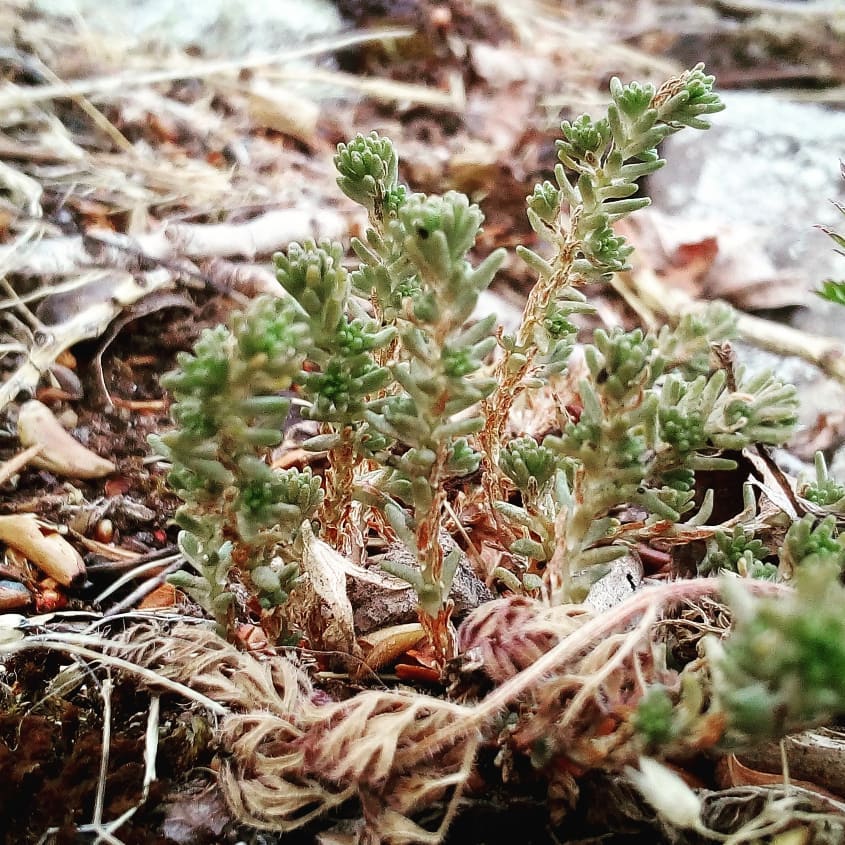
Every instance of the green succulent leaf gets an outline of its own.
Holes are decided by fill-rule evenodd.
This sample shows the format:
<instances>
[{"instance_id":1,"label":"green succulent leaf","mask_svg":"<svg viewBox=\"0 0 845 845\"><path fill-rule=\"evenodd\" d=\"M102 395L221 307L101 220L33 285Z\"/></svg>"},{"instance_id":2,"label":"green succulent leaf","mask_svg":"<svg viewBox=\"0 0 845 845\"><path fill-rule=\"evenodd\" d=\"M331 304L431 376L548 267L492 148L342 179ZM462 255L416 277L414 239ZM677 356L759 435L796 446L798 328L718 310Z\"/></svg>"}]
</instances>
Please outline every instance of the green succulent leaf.
<instances>
[{"instance_id":1,"label":"green succulent leaf","mask_svg":"<svg viewBox=\"0 0 845 845\"><path fill-rule=\"evenodd\" d=\"M840 567L832 560L822 560L813 565L802 566L796 573L796 590L775 598L754 599L740 593L741 587L726 578L724 590L735 615L734 630L723 647L712 641L708 645L708 652L715 667L714 683L720 705L730 720L724 743L729 747L764 738L777 738L787 733L821 723L833 717L845 714L845 618L841 613L845 592L839 581Z\"/></svg>"},{"instance_id":2,"label":"green succulent leaf","mask_svg":"<svg viewBox=\"0 0 845 845\"><path fill-rule=\"evenodd\" d=\"M366 136L359 134L351 142L339 144L334 162L338 175L337 184L346 195L366 208L372 213L382 209L394 212L404 201L404 191L397 185L398 173L398 157L390 140L379 136L375 131Z\"/></svg>"}]
</instances>

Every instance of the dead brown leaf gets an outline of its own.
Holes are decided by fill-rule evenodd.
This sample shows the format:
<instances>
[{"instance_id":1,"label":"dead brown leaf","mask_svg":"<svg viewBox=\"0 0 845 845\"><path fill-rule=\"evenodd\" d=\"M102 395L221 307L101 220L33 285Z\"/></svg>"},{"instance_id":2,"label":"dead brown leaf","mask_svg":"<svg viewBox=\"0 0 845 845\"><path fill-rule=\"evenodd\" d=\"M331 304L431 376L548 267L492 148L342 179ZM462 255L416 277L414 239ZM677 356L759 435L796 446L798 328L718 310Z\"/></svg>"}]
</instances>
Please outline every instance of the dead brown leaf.
<instances>
[{"instance_id":1,"label":"dead brown leaf","mask_svg":"<svg viewBox=\"0 0 845 845\"><path fill-rule=\"evenodd\" d=\"M394 662L426 636L421 624L415 622L402 625L393 626L372 632L358 641L366 652L365 665L369 670L376 671Z\"/></svg>"},{"instance_id":2,"label":"dead brown leaf","mask_svg":"<svg viewBox=\"0 0 845 845\"><path fill-rule=\"evenodd\" d=\"M309 521L304 521L302 527L303 554L301 564L302 580L292 592L285 610L293 624L301 630L315 648L347 655L360 655L360 650L354 633L353 611L347 592L343 557L326 543L315 537Z\"/></svg>"},{"instance_id":3,"label":"dead brown leaf","mask_svg":"<svg viewBox=\"0 0 845 845\"><path fill-rule=\"evenodd\" d=\"M752 226L729 225L718 221L673 217L650 208L623 223L620 227L636 246L644 262L649 265L667 286L683 290L694 298L703 300L722 299L743 310L775 309L803 305L806 299L806 288L802 281L777 270L764 248L764 233Z\"/></svg>"}]
</instances>

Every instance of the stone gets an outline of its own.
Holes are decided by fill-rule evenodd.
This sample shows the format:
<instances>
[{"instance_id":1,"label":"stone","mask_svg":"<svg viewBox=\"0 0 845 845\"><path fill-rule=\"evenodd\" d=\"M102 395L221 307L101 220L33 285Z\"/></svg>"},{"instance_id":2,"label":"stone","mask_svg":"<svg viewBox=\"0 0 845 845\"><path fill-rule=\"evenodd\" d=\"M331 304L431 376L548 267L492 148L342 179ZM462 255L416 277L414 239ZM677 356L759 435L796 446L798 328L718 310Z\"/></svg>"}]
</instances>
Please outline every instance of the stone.
<instances>
[{"instance_id":1,"label":"stone","mask_svg":"<svg viewBox=\"0 0 845 845\"><path fill-rule=\"evenodd\" d=\"M276 52L309 40L336 34L343 28L343 23L335 4L327 0L245 0L236 4L228 0L205 0L200 3L186 3L173 0L111 0L107 5L97 0L36 0L35 7L46 12L84 19L85 25L93 31L125 38L155 41L177 48L199 46L205 56L223 56L234 58L260 52Z\"/></svg>"},{"instance_id":2,"label":"stone","mask_svg":"<svg viewBox=\"0 0 845 845\"><path fill-rule=\"evenodd\" d=\"M692 221L706 219L757 228L776 270L793 278L806 292L806 307L791 320L798 328L845 338L845 313L811 294L825 278L845 278L845 258L834 253L833 244L815 225L822 224L845 231L845 219L830 200L845 203L845 182L840 173L840 158L845 158L845 114L814 104L789 102L768 93L725 93L726 110L712 117L712 128L705 132L682 131L667 140L661 152L668 164L649 179L649 190L657 210Z\"/></svg>"}]
</instances>

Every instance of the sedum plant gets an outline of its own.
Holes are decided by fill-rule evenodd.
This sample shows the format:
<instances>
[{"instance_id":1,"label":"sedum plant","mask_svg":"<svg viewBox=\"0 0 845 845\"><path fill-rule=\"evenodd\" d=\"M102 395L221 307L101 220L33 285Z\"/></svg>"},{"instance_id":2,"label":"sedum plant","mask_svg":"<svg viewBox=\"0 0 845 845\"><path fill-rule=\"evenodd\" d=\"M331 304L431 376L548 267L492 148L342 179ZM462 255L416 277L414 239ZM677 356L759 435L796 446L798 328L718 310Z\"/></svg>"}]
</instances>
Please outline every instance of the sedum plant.
<instances>
[{"instance_id":1,"label":"sedum plant","mask_svg":"<svg viewBox=\"0 0 845 845\"><path fill-rule=\"evenodd\" d=\"M637 529L651 535L708 520L709 503L695 509L695 472L734 466L719 453L755 443L781 444L795 427L795 392L768 374L735 373L711 355L711 345L732 336L735 321L729 307L717 303L658 333L598 329L584 349L586 368L559 435L504 443L505 425L513 400L524 389L544 385L567 367L576 336L575 316L592 310L582 289L625 268L631 251L612 224L648 203L637 194L641 178L664 164L655 150L661 140L683 127L706 128L705 116L723 108L699 66L658 89L613 81L607 116L564 122L555 183L542 183L528 199L528 218L552 256L519 250L539 276L519 330L512 337L496 335L494 315L472 322L478 299L505 259L501 249L476 264L471 257L484 216L458 192L433 197L411 192L398 180L398 158L391 142L373 133L340 145L335 159L339 188L368 211L369 229L351 245L360 263L349 272L339 244L304 242L275 257L280 296L257 299L228 325L206 332L163 383L173 392L176 429L154 443L174 463L170 481L185 503L178 513L184 552L197 574L180 573L177 580L206 605L221 625L231 627L233 584L242 582L277 629L283 625L283 604L295 579L300 525L312 518L329 544L348 553L360 531L357 502L380 512L384 526L407 546L414 562L387 565L416 589L421 620L441 664L453 651L449 593L459 553L445 554L440 540L448 483L483 468L482 485L511 537L524 589L548 588L554 602L576 599L584 581L637 540ZM271 468L268 451L281 442L290 389L298 393L304 417L321 422L321 433L305 445L327 453L326 478ZM633 505L645 513L639 529L619 523L618 510ZM754 566L759 559L742 553L733 566ZM511 485L519 491L519 501L508 499Z\"/></svg>"},{"instance_id":2,"label":"sedum plant","mask_svg":"<svg viewBox=\"0 0 845 845\"><path fill-rule=\"evenodd\" d=\"M477 405L495 388L495 380L481 368L495 345L493 316L468 325L480 294L490 283L506 254L498 249L475 267L467 257L479 233L484 215L465 196L451 191L441 196L412 195L396 183L397 157L390 143L374 134L340 147L336 160L343 192L366 207L372 224L363 239L352 244L362 264L353 275L357 290L366 294L383 320L396 327L397 341L386 362L396 385L365 411L367 426L399 448L372 455L382 469L380 480L383 512L393 530L417 560L417 567L398 562L386 565L389 571L412 584L418 594L420 619L441 662L453 653L449 622L451 607L448 596L460 553L457 549L445 557L439 536L448 479L473 473L481 460L466 440L485 426Z\"/></svg>"},{"instance_id":3,"label":"sedum plant","mask_svg":"<svg viewBox=\"0 0 845 845\"><path fill-rule=\"evenodd\" d=\"M579 315L591 311L583 289L626 268L631 249L612 229L615 222L647 204L637 181L662 165L655 148L663 138L722 108L709 78L697 67L658 89L613 81L607 116L564 123L555 183L543 182L528 199L528 217L551 257L523 249L519 253L538 274L520 329L511 337L498 335L493 316L472 322L478 299L505 259L500 249L476 264L471 255L484 217L462 194L416 195L398 182L398 158L390 142L374 133L340 145L335 161L340 189L368 211L369 228L351 244L360 264L347 271L339 244L306 242L274 257L281 295L257 299L222 327L206 331L162 383L173 393L175 429L152 442L173 464L169 481L184 502L177 515L180 548L193 570L174 577L231 635L242 587L270 633L284 632L284 605L297 578L303 540L311 521L329 544L348 554L362 537L360 510L372 508L369 523L404 542L411 560L382 564L416 590L420 619L441 669L454 652L450 591L460 552L445 553L441 539L449 483L482 470L483 497L500 518L517 572L501 569L501 579L512 591L541 595L542 605L521 597L491 610L491 628L475 623L507 660L505 680L474 709L463 705L438 724L435 698L423 704L365 693L343 714L329 707L332 732L350 730L365 743L396 720L397 754L412 749L402 772L486 729L507 706L514 708L497 743L524 733L537 768L549 764L547 735L561 735L561 757L578 751L577 731L585 731L591 761L635 751L681 757L691 751L741 746L845 715L844 536L839 531L845 492L817 455L815 478L797 491L808 513L787 527L779 550L753 535L763 520L709 527L713 494L701 495L701 473L736 467L724 452L785 443L797 425L796 391L770 374L734 369L722 343L735 332L732 310L718 302L655 333L597 329L583 349L583 367L554 436L505 439L506 422L519 392L549 384L570 366ZM707 638L704 659L671 671L661 644L635 655L642 622L617 649L618 626L632 624L631 602L578 623L579 610L542 606L577 601L606 564L646 539L706 540L700 574L723 573L723 593L734 614L734 631L723 641ZM268 452L282 441L290 391L298 394L304 416L322 425L307 447L327 453L326 476L273 468ZM298 737L314 750L326 739L321 707L309 708ZM591 679L577 665L591 656L585 631L598 640L602 664ZM632 600L638 617L658 612L645 592ZM525 665L507 653L512 643L530 647ZM629 658L636 670L623 684L613 676ZM394 784L390 747L379 782ZM412 721L425 735L408 744L402 733ZM757 513L751 485L746 485L745 517ZM689 596L711 595L716 591L702 578ZM344 776L323 774L335 799ZM299 784L302 762L285 750ZM560 620L576 623L570 642ZM367 798L382 800L367 777Z\"/></svg>"},{"instance_id":4,"label":"sedum plant","mask_svg":"<svg viewBox=\"0 0 845 845\"><path fill-rule=\"evenodd\" d=\"M798 491L810 502L826 511L840 514L845 512L845 486L830 476L827 465L822 452L818 451L815 455L814 462L815 476L813 480L805 482Z\"/></svg>"},{"instance_id":5,"label":"sedum plant","mask_svg":"<svg viewBox=\"0 0 845 845\"><path fill-rule=\"evenodd\" d=\"M818 553L796 572L796 590L778 598L750 598L733 582L727 581L725 585L734 620L733 633L723 645L711 639L707 652L713 671L713 687L718 707L727 715L727 731L722 744L733 746L769 738L778 738L792 731L820 724L845 713L845 624L841 611L845 597L845 590L839 581L842 551L840 546L833 551Z\"/></svg>"},{"instance_id":6,"label":"sedum plant","mask_svg":"<svg viewBox=\"0 0 845 845\"><path fill-rule=\"evenodd\" d=\"M790 578L797 572L822 561L841 570L845 567L845 538L839 534L835 518L832 514L819 521L813 516L808 514L792 523L787 531L780 553L780 569L784 577Z\"/></svg>"},{"instance_id":7,"label":"sedum plant","mask_svg":"<svg viewBox=\"0 0 845 845\"><path fill-rule=\"evenodd\" d=\"M327 537L338 545L349 533L354 459L374 447L365 429L355 425L363 420L369 396L391 381L388 370L374 362L372 353L392 341L394 329L380 327L349 299L350 282L338 244L292 244L285 255L276 255L277 277L288 297L261 297L232 318L231 325L204 332L191 355L179 356L180 369L161 379L174 396L175 430L152 440L159 452L173 461L170 484L185 502L175 519L184 530L179 546L197 574L180 572L172 578L212 614L222 629L232 631L232 582L243 581L256 599L271 633L283 629L281 609L297 576L300 527L304 519L319 518ZM267 461L269 449L281 443L291 400L278 394L296 385L308 402L302 416L325 423L325 432L313 440L311 447L328 450L329 464L325 492L319 478L306 471L273 469Z\"/></svg>"},{"instance_id":8,"label":"sedum plant","mask_svg":"<svg viewBox=\"0 0 845 845\"><path fill-rule=\"evenodd\" d=\"M343 263L343 253L339 244L306 242L303 246L293 243L285 253L274 256L278 281L305 313L297 315L299 325L306 330L305 368L299 370L295 379L308 403L302 411L304 417L323 423L323 434L305 445L312 448L328 450L329 467L326 477L326 495L319 516L323 529L324 539L348 553L353 531L352 505L355 468L357 461L385 443L363 423L372 397L392 380L389 370L376 362L375 355L393 340L396 331L391 327L384 327L369 317L359 303L350 298L351 282Z\"/></svg>"},{"instance_id":9,"label":"sedum plant","mask_svg":"<svg viewBox=\"0 0 845 845\"><path fill-rule=\"evenodd\" d=\"M751 376L711 368L710 345L733 336L734 318L728 307L714 303L703 313L685 316L677 327L656 334L597 330L584 353L589 374L578 383L577 410L564 424L561 436L548 437L541 446L553 453L559 466L555 479L535 480L532 490L514 474L512 456L502 441L512 403L522 390L543 385L566 368L576 334L574 315L592 310L582 290L587 283L604 281L625 268L632 249L612 229L614 223L648 204L648 197L637 196L640 179L664 165L656 145L681 127L707 128L703 117L724 108L712 89L713 79L697 67L659 88L611 81L611 105L599 121L585 115L563 125L554 182L538 184L527 201L530 224L552 253L549 259L523 247L518 252L540 277L529 297L517 334L502 338L503 353L496 367L497 390L482 405L487 420L479 438L485 458L485 483L489 500L519 536L510 550L529 559L529 567L545 563L554 601L576 599L581 589L571 575L619 556L626 550L613 511L629 504L646 509L650 521L679 522L683 517L706 521L707 508L692 518L695 471L732 467L718 452L759 442L777 444L787 440L797 420L794 391L767 373ZM522 506L508 502L506 478L520 490Z\"/></svg>"},{"instance_id":10,"label":"sedum plant","mask_svg":"<svg viewBox=\"0 0 845 845\"><path fill-rule=\"evenodd\" d=\"M290 387L302 364L306 335L291 303L280 299L260 298L232 317L231 326L204 330L191 355L183 352L178 359L179 369L163 377L162 384L172 392L175 401L171 412L177 427L167 434L150 438L155 449L174 463L168 482L184 502L175 517L182 530L179 546L197 574L181 571L171 578L213 616L221 630L231 632L234 618L232 583L242 582L257 601L268 628L278 633L281 628L279 609L284 603L297 574L296 542L302 521L314 515L322 499L320 480L307 471L272 469L265 460L268 449L280 443L290 402L280 392Z\"/></svg>"},{"instance_id":11,"label":"sedum plant","mask_svg":"<svg viewBox=\"0 0 845 845\"><path fill-rule=\"evenodd\" d=\"M539 239L552 250L550 259L524 247L517 249L521 257L537 272L538 279L528 298L520 328L514 335L502 338L505 353L497 366L498 391L485 402L484 411L489 421L481 437L487 468L487 489L491 502L503 500L503 489L497 468L499 453L511 406L522 389L538 385L565 369L576 333L572 315L592 311L582 290L586 283L611 279L613 274L625 269L632 249L612 228L614 223L650 203L647 197L639 196L639 180L663 166L656 147L663 139L686 126L703 130L709 125L702 117L722 110L724 106L712 90L713 79L698 66L656 89L635 83L625 86L615 77L611 82L611 101L605 117L596 120L587 115L563 123L554 183L547 181L537 185L528 200L528 218Z\"/></svg>"},{"instance_id":12,"label":"sedum plant","mask_svg":"<svg viewBox=\"0 0 845 845\"><path fill-rule=\"evenodd\" d=\"M657 684L647 689L633 712L632 727L644 749L671 754L709 734L713 742L726 749L748 747L764 740L778 739L791 732L824 724L845 714L845 684L841 683L845 656L845 632L841 610L845 595L841 577L845 566L845 540L832 513L821 518L808 514L791 522L775 555L741 525L735 526L732 534L716 531L699 570L723 572L721 590L732 615L732 628L723 640L710 635L701 642L706 662L695 661L680 673L680 683L671 688ZM836 495L836 483L827 472L823 459L817 454L818 485ZM781 582L751 592L738 576ZM717 734L711 733L713 724L721 726ZM779 566L767 560L776 556Z\"/></svg>"},{"instance_id":13,"label":"sedum plant","mask_svg":"<svg viewBox=\"0 0 845 845\"><path fill-rule=\"evenodd\" d=\"M204 602L222 625L230 615L232 577L247 579L263 604L284 601L296 568L272 566L273 554L295 559L300 521L316 516L325 539L343 549L353 535L352 497L368 498L356 485L357 470L379 468L379 483L368 485L389 524L415 555L419 567L394 566L392 571L416 587L421 618L440 659L451 653L449 590L459 552L444 557L439 537L447 480L476 471L480 459L466 439L483 427L483 419L471 410L494 389L494 380L480 370L493 345L493 317L471 325L467 322L479 298L505 257L500 249L475 267L468 259L483 220L479 208L457 193L434 197L408 193L396 183L397 159L390 142L373 135L340 147L336 161L341 188L368 209L372 225L364 241L354 243L362 265L350 275L343 266L341 248L335 244L306 242L276 256L277 278L289 298L258 300L229 327L208 332L163 384L174 392L176 430L155 441L155 447L175 463L170 482L186 502L176 518L186 530L181 547L200 574L176 579ZM265 451L280 442L289 402L275 393L296 386L305 404L303 416L323 423L323 431L305 445L329 453L324 492L308 472L285 477L268 466ZM294 503L275 498L296 482L309 492ZM237 334L268 338L264 347L242 349ZM242 399L251 396L263 416L252 420ZM243 515L247 501L254 512L254 530L247 530ZM353 291L369 297L375 319ZM221 376L212 383L206 376L216 366ZM266 384L274 395L259 395ZM191 422L198 412L203 425Z\"/></svg>"},{"instance_id":14,"label":"sedum plant","mask_svg":"<svg viewBox=\"0 0 845 845\"><path fill-rule=\"evenodd\" d=\"M710 515L708 502L695 514L695 472L735 467L734 461L718 456L722 450L740 448L755 443L778 444L789 438L797 420L797 402L794 390L767 373L749 376L740 370L735 377L722 369L690 379L683 374L697 358L696 342L682 343L686 334L697 336L700 347L710 340L701 328L708 324L722 331L726 325L722 306L716 305L694 325L683 321L672 335L646 336L640 331L595 332L595 343L584 350L589 374L578 385L581 407L577 417L567 421L560 436L547 436L542 445L564 469L558 469L553 485L545 481L546 498L541 509L523 480L513 473L507 449L502 455L501 470L515 482L523 497L523 507L500 502L496 508L522 529L524 535L511 546L513 552L546 562L554 600L561 601L577 598L584 586L571 576L622 555L635 535L612 515L615 510L633 504L647 512L647 531L668 530L685 520L702 525ZM665 373L668 354L686 345L686 361L677 361L670 373Z\"/></svg>"},{"instance_id":15,"label":"sedum plant","mask_svg":"<svg viewBox=\"0 0 845 845\"><path fill-rule=\"evenodd\" d=\"M736 573L741 576L770 580L775 580L778 574L776 565L765 560L769 555L768 548L741 524L736 524L731 533L717 530L708 542L706 554L697 567L700 574L709 574L724 571Z\"/></svg>"}]
</instances>

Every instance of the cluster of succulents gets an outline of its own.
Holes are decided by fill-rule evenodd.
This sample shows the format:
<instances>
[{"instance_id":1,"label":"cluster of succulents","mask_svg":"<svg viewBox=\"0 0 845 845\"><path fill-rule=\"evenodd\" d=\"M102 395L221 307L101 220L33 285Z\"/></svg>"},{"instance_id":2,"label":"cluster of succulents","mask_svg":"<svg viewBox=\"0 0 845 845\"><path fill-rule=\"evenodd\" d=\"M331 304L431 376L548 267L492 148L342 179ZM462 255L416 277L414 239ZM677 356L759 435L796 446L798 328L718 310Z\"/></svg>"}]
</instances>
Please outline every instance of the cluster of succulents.
<instances>
[{"instance_id":1,"label":"cluster of succulents","mask_svg":"<svg viewBox=\"0 0 845 845\"><path fill-rule=\"evenodd\" d=\"M392 528L418 561L418 568L396 563L390 571L414 585L419 598L420 617L440 658L451 653L448 629L450 585L458 558L457 551L445 557L439 539L446 480L476 471L480 459L466 439L482 430L484 422L477 405L495 389L496 381L482 370L495 344L493 317L468 324L481 292L489 285L505 256L499 249L475 267L469 259L484 216L465 196L451 191L439 197L410 193L397 183L397 158L390 142L372 134L340 147L336 162L342 190L367 208L372 224L363 239L352 244L362 263L354 275L356 288L368 296L385 322L396 327L397 341L386 363L394 385L366 411L366 425L400 449L373 454L381 469L382 509Z\"/></svg>"},{"instance_id":2,"label":"cluster of succulents","mask_svg":"<svg viewBox=\"0 0 845 845\"><path fill-rule=\"evenodd\" d=\"M845 592L840 582L842 553L839 547L829 553L813 552L815 559L804 563L794 575L795 589L782 597L750 599L737 584L726 582L726 589L733 613L733 631L724 644L711 640L708 644L708 656L713 669L713 687L719 707L726 713L728 724L723 745L746 745L756 740L782 736L790 732L822 723L845 713L845 624L841 613Z\"/></svg>"},{"instance_id":3,"label":"cluster of succulents","mask_svg":"<svg viewBox=\"0 0 845 845\"><path fill-rule=\"evenodd\" d=\"M717 302L700 313L686 315L677 326L649 336L638 329L631 332L597 330L584 352L590 375L578 384L578 414L565 423L561 435L548 438L540 445L555 454L558 479L538 478L529 497L525 479L517 478L504 436L512 405L522 391L543 385L566 368L577 333L574 316L592 311L581 289L589 282L604 281L625 268L632 249L612 229L614 223L650 203L640 192L639 180L664 165L656 150L661 140L684 127L706 128L704 117L723 108L712 88L713 79L697 67L658 89L613 80L607 116L597 120L585 115L563 124L554 182L539 183L527 200L529 223L553 255L550 259L523 247L517 251L538 276L517 333L501 338L503 352L496 366L498 388L483 404L486 422L480 434L490 504L506 517L518 538L510 549L537 562L553 562L548 575L557 601L575 597L571 574L624 553L613 541L618 525L609 514L616 508L633 504L646 508L653 518L677 522L693 508L695 470L731 467L718 453L757 442L777 445L787 440L797 420L794 391L769 374L730 376L711 362L710 345L731 338L736 322L729 308ZM508 499L508 480L520 490L524 506L514 506Z\"/></svg>"},{"instance_id":4,"label":"cluster of succulents","mask_svg":"<svg viewBox=\"0 0 845 845\"><path fill-rule=\"evenodd\" d=\"M706 524L712 499L696 499L696 472L734 467L722 453L755 444L782 445L794 430L798 411L795 391L770 374L735 371L711 355L711 346L732 337L736 324L730 309L717 302L658 332L597 330L582 350L586 369L558 434L504 440L508 414L520 393L546 385L567 368L578 332L578 316L592 311L581 288L626 268L631 249L612 224L646 205L638 180L662 166L656 145L682 127L705 128L704 117L722 108L709 77L696 67L659 89L613 81L607 114L599 120L584 116L563 125L554 182L541 182L527 199L528 218L550 256L522 248L518 252L539 277L514 335L496 334L495 317L473 318L478 299L506 257L499 249L477 264L470 259L484 218L462 194L418 195L399 182L399 160L390 141L373 133L340 145L335 161L340 189L367 210L370 227L351 246L360 264L347 271L339 243L295 243L275 258L281 295L259 297L222 327L207 331L163 383L173 394L176 429L153 440L158 451L173 461L170 483L185 502L175 517L183 530L179 545L196 572L179 572L175 579L211 612L223 630L232 627L235 584L243 584L264 613L283 629L284 604L296 580L302 521L311 520L324 540L344 551L360 527L360 508L378 508L386 530L407 545L410 558L386 565L418 592L420 618L441 663L452 653L449 592L459 553L445 553L440 538L448 481L482 470L482 487L510 537L515 568L501 579L512 589L533 592L543 587L553 603L578 598L584 574L626 552L638 536L617 517L623 507L639 507L648 536ZM777 553L744 526L710 530L700 570L773 580L794 575L813 585L815 574L845 565L845 541L839 538L835 515L845 496L822 462L801 495L829 516L794 521ZM282 441L292 391L298 394L303 416L322 425L305 447L326 452L329 468L322 479L309 471L275 469L268 453ZM675 735L672 697L656 686L642 699L635 724L651 746ZM726 647L725 667L752 645ZM721 672L739 690L740 669ZM752 635L746 623L737 642Z\"/></svg>"},{"instance_id":5,"label":"cluster of succulents","mask_svg":"<svg viewBox=\"0 0 845 845\"><path fill-rule=\"evenodd\" d=\"M177 512L176 521L183 530L179 545L196 573L181 571L172 579L212 614L222 631L230 631L233 623L233 582L245 583L262 611L281 628L278 610L284 603L297 575L295 543L302 521L314 515L323 497L320 480L308 471L272 469L265 459L268 450L282 442L290 401L282 392L290 388L302 364L306 335L291 303L280 299L260 298L233 317L230 325L204 331L191 353L180 354L178 369L161 379L174 398L172 413L177 428L151 440L155 449L173 462L169 483L185 503Z\"/></svg>"},{"instance_id":6,"label":"cluster of succulents","mask_svg":"<svg viewBox=\"0 0 845 845\"><path fill-rule=\"evenodd\" d=\"M789 496L793 513L765 521L749 482L741 514L715 526L706 472L736 470L733 452L787 443L798 422L797 392L772 374L735 368L724 344L737 331L734 313L723 303L712 303L655 332L595 329L572 366L583 316L594 311L583 290L627 269L632 249L613 224L649 204L640 180L664 165L657 145L684 126L702 130L722 105L712 89L713 79L697 67L659 87L611 82L611 102L603 118L584 115L563 123L553 181L542 181L527 198L527 216L541 246L516 250L537 277L516 332L497 331L495 315L477 318L478 299L506 259L504 249L473 257L484 216L462 193L416 194L399 181L399 159L390 141L373 133L340 145L335 159L339 188L368 212L368 229L350 244L359 264L348 270L340 243L305 241L275 256L279 295L258 297L222 326L206 331L162 383L173 395L174 430L153 439L154 448L173 463L169 482L184 503L177 513L180 549L191 568L172 577L213 616L221 633L232 635L244 602L276 638L287 632L285 612L311 532L346 555L374 529L407 549L381 565L416 591L419 618L440 669L456 654L450 591L461 553L442 542L449 492L458 486L488 509L487 521L501 529L502 563L493 574L516 599L500 601L487 621L517 619L518 636L493 624L496 648L524 685L513 697L496 699L508 681L481 703L508 712L501 748L542 715L549 733L524 746L538 771L572 751L576 727L589 733L589 718L575 713L606 681L617 686L597 708L610 735L587 736L591 758L646 754L680 757L691 749L734 748L845 715L844 533L845 486L832 478L819 454L814 475ZM720 575L722 584L696 578L696 596L723 596L734 625L725 638L699 637L701 659L673 664L670 640L643 642L644 600L633 613L615 608L618 629L606 629L619 646L593 685L549 652L568 644L550 618L590 630L573 608L615 559L659 539L688 547L701 576ZM543 437L506 435L515 403L526 392L548 387L568 391L554 432ZM276 468L270 451L282 443L293 394L304 418L321 425L304 447L325 454L326 472ZM373 719L404 718L398 698ZM629 658L637 666L628 680L608 680ZM699 825L700 804L692 797L684 823ZM518 641L530 643L530 660L513 660ZM845 303L842 287L830 282L824 296ZM572 654L590 651L586 638ZM647 759L641 772L658 772Z\"/></svg>"}]
</instances>

